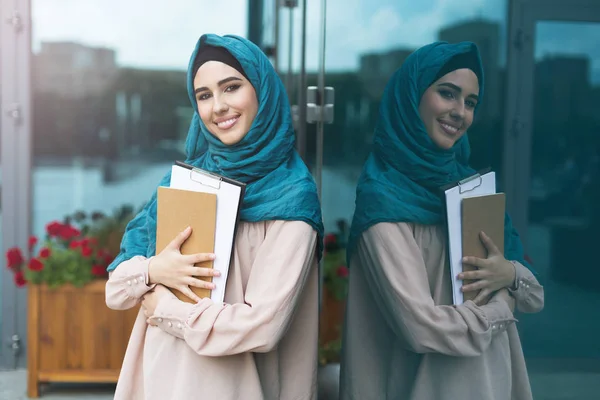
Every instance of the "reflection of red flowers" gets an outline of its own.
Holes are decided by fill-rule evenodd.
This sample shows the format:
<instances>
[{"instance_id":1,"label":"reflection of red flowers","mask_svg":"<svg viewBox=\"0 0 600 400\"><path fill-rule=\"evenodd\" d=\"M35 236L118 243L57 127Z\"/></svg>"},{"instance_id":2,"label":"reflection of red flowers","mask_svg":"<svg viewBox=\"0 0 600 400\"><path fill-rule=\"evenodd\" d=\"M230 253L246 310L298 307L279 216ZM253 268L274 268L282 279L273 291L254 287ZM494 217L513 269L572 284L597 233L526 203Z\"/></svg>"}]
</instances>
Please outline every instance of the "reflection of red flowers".
<instances>
[{"instance_id":1,"label":"reflection of red flowers","mask_svg":"<svg viewBox=\"0 0 600 400\"><path fill-rule=\"evenodd\" d=\"M89 247L82 247L81 250L82 255L87 258L91 256L93 253L93 249Z\"/></svg>"},{"instance_id":2,"label":"reflection of red flowers","mask_svg":"<svg viewBox=\"0 0 600 400\"><path fill-rule=\"evenodd\" d=\"M533 265L533 262L531 258L526 254L524 256L524 260L531 265Z\"/></svg>"},{"instance_id":3,"label":"reflection of red flowers","mask_svg":"<svg viewBox=\"0 0 600 400\"><path fill-rule=\"evenodd\" d=\"M13 269L20 265L24 262L24 259L20 249L16 247L12 247L14 248L9 249L6 254L7 260L7 266L9 269Z\"/></svg>"},{"instance_id":4,"label":"reflection of red flowers","mask_svg":"<svg viewBox=\"0 0 600 400\"><path fill-rule=\"evenodd\" d=\"M329 234L325 236L324 241L325 246L336 244L337 240L337 238L335 234Z\"/></svg>"},{"instance_id":5,"label":"reflection of red flowers","mask_svg":"<svg viewBox=\"0 0 600 400\"><path fill-rule=\"evenodd\" d=\"M94 276L102 276L106 275L107 272L104 266L100 265L94 265L91 271Z\"/></svg>"},{"instance_id":6,"label":"reflection of red flowers","mask_svg":"<svg viewBox=\"0 0 600 400\"><path fill-rule=\"evenodd\" d=\"M349 276L349 272L347 267L342 265L338 267L336 271L337 276L344 278L346 278Z\"/></svg>"},{"instance_id":7,"label":"reflection of red flowers","mask_svg":"<svg viewBox=\"0 0 600 400\"><path fill-rule=\"evenodd\" d=\"M28 264L28 268L33 271L41 271L44 267L43 263L38 259L36 258L31 258Z\"/></svg>"},{"instance_id":8,"label":"reflection of red flowers","mask_svg":"<svg viewBox=\"0 0 600 400\"><path fill-rule=\"evenodd\" d=\"M40 251L39 256L42 258L48 258L50 255L51 254L51 250L48 248L42 248Z\"/></svg>"},{"instance_id":9,"label":"reflection of red flowers","mask_svg":"<svg viewBox=\"0 0 600 400\"><path fill-rule=\"evenodd\" d=\"M14 281L17 287L22 287L27 283L24 276L23 272L19 271L14 275Z\"/></svg>"},{"instance_id":10,"label":"reflection of red flowers","mask_svg":"<svg viewBox=\"0 0 600 400\"><path fill-rule=\"evenodd\" d=\"M35 236L31 236L29 239L28 244L29 251L31 252L35 246L37 244L38 240Z\"/></svg>"}]
</instances>

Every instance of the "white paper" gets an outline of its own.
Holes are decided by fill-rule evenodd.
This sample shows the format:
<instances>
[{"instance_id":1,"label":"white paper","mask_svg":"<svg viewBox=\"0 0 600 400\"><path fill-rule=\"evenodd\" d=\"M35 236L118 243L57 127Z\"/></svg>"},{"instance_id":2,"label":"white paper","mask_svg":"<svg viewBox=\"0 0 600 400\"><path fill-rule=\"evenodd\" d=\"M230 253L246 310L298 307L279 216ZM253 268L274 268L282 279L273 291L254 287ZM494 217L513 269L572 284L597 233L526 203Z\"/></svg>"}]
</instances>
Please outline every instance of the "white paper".
<instances>
[{"instance_id":1,"label":"white paper","mask_svg":"<svg viewBox=\"0 0 600 400\"><path fill-rule=\"evenodd\" d=\"M445 192L449 245L449 255L454 305L461 305L464 301L463 294L460 290L462 286L462 281L457 278L457 275L462 272L462 234L461 203L463 198L494 194L496 191L496 185L495 172L492 171L485 174L479 178L475 178L463 184L455 186Z\"/></svg>"},{"instance_id":2,"label":"white paper","mask_svg":"<svg viewBox=\"0 0 600 400\"><path fill-rule=\"evenodd\" d=\"M223 302L234 238L238 206L241 199L241 187L223 181L218 178L208 176L174 164L172 168L170 185L172 188L197 192L212 193L217 195L215 243L215 258L213 268L221 272L221 276L212 278L216 287L211 293L211 299L218 304Z\"/></svg>"}]
</instances>

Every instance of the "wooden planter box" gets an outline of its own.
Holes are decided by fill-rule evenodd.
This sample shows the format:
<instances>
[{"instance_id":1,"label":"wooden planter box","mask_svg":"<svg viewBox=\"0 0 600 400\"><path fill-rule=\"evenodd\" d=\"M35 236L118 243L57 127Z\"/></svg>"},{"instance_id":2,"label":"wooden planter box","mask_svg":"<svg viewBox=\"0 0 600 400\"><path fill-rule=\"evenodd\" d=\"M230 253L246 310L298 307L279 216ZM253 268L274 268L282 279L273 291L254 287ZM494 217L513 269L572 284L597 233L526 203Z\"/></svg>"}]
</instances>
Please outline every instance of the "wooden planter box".
<instances>
[{"instance_id":1,"label":"wooden planter box","mask_svg":"<svg viewBox=\"0 0 600 400\"><path fill-rule=\"evenodd\" d=\"M345 300L337 300L333 294L326 288L324 288L322 296L322 305L320 313L320 324L319 341L323 344L339 339L341 336L343 325L345 309Z\"/></svg>"},{"instance_id":2,"label":"wooden planter box","mask_svg":"<svg viewBox=\"0 0 600 400\"><path fill-rule=\"evenodd\" d=\"M133 325L138 313L138 307L127 311L115 311L108 308L105 302L105 280L97 280L81 288L65 285L53 290L44 285L29 285L28 293L28 397L38 398L40 384L55 382L116 383Z\"/></svg>"}]
</instances>

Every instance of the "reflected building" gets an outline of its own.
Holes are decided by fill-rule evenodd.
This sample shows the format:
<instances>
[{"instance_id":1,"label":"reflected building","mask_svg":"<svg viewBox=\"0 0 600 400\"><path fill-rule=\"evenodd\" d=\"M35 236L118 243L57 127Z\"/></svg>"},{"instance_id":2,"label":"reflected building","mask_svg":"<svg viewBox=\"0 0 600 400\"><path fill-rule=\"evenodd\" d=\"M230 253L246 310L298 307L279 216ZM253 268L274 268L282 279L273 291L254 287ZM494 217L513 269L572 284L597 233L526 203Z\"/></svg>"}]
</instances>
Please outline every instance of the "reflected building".
<instances>
[{"instance_id":1,"label":"reflected building","mask_svg":"<svg viewBox=\"0 0 600 400\"><path fill-rule=\"evenodd\" d=\"M454 43L464 41L470 41L475 43L479 50L484 70L485 90L485 99L479 112L482 118L488 118L495 119L500 118L502 109L501 103L503 95L500 89L499 59L500 55L500 26L498 23L481 19L463 22L443 28L439 31L438 40Z\"/></svg>"},{"instance_id":2,"label":"reflected building","mask_svg":"<svg viewBox=\"0 0 600 400\"><path fill-rule=\"evenodd\" d=\"M33 84L37 93L51 93L62 97L77 98L83 98L102 94L111 85L118 73L115 50L101 47L93 47L72 42L42 42L40 52L34 55L33 66Z\"/></svg>"}]
</instances>

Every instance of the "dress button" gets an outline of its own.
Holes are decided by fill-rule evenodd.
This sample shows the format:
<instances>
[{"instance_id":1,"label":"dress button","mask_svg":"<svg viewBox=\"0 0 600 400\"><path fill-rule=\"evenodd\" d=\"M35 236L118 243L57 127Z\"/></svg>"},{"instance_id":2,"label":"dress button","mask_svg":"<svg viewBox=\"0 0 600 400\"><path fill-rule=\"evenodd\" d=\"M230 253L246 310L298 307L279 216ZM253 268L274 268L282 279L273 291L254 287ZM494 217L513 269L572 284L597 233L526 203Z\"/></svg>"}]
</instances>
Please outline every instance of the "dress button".
<instances>
[{"instance_id":1,"label":"dress button","mask_svg":"<svg viewBox=\"0 0 600 400\"><path fill-rule=\"evenodd\" d=\"M497 327L498 326L494 325L492 327L493 330L497 329Z\"/></svg>"},{"instance_id":2,"label":"dress button","mask_svg":"<svg viewBox=\"0 0 600 400\"><path fill-rule=\"evenodd\" d=\"M178 323L177 326L178 329L181 329L182 328L182 324L180 323Z\"/></svg>"},{"instance_id":3,"label":"dress button","mask_svg":"<svg viewBox=\"0 0 600 400\"><path fill-rule=\"evenodd\" d=\"M130 287L131 285L131 281L129 280L128 279L127 283Z\"/></svg>"},{"instance_id":4,"label":"dress button","mask_svg":"<svg viewBox=\"0 0 600 400\"><path fill-rule=\"evenodd\" d=\"M163 322L163 319L162 318L158 318L158 322L161 323Z\"/></svg>"},{"instance_id":5,"label":"dress button","mask_svg":"<svg viewBox=\"0 0 600 400\"><path fill-rule=\"evenodd\" d=\"M168 322L168 326L171 327L173 326L171 322Z\"/></svg>"}]
</instances>

